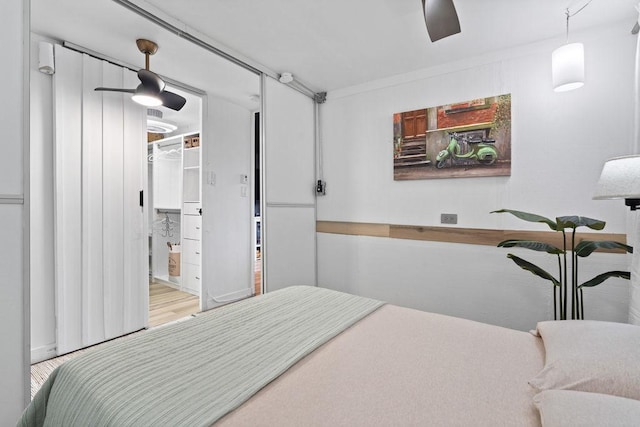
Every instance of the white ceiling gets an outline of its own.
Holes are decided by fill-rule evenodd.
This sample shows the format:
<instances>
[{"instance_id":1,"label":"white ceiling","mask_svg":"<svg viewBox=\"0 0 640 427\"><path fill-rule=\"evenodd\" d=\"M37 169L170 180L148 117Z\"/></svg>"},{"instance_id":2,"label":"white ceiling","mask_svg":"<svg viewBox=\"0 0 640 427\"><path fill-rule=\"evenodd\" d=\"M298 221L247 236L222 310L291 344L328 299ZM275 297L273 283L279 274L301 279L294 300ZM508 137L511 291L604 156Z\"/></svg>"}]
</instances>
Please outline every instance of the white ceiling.
<instances>
[{"instance_id":1,"label":"white ceiling","mask_svg":"<svg viewBox=\"0 0 640 427\"><path fill-rule=\"evenodd\" d=\"M428 40L420 0L268 0L133 0L136 4L160 10L182 22L187 30L193 29L278 73L291 71L298 80L317 91L329 91L533 42L552 39L564 42L566 6L575 11L589 0L454 0L460 18L462 33L433 43ZM133 41L141 36L157 41L161 50L151 60L151 69L192 86L219 94L251 108L250 96L259 93L259 82L257 77L175 36L110 0L32 0L32 31L84 46L141 67L144 60ZM638 16L634 7L639 0L595 0L571 20L571 31L578 32L590 27L620 27L630 30Z\"/></svg>"},{"instance_id":2,"label":"white ceiling","mask_svg":"<svg viewBox=\"0 0 640 427\"><path fill-rule=\"evenodd\" d=\"M460 18L462 33L433 43L428 38L422 13L421 0L328 0L321 1L281 0L258 1L238 0L191 0L187 2L171 0L145 0L150 4L175 17L195 29L278 72L290 71L304 83L317 90L333 90L493 51L556 37L561 44L564 40L566 23L564 11L568 6L573 13L589 0L453 0ZM571 20L571 29L576 31L593 26L623 25L630 30L638 15L634 8L639 0L595 0Z\"/></svg>"}]
</instances>

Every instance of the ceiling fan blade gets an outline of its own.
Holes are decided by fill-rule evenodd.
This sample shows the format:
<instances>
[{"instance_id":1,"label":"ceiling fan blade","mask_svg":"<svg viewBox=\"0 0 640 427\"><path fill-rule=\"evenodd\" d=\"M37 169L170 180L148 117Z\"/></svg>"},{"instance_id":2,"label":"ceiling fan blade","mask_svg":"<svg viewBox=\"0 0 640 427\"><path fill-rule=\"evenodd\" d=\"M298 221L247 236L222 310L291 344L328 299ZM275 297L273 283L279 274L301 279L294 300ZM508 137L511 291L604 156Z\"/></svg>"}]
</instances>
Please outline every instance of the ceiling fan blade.
<instances>
[{"instance_id":1,"label":"ceiling fan blade","mask_svg":"<svg viewBox=\"0 0 640 427\"><path fill-rule=\"evenodd\" d=\"M99 87L94 89L96 91L103 91L120 92L131 93L135 93L135 89L131 89L111 88Z\"/></svg>"},{"instance_id":2,"label":"ceiling fan blade","mask_svg":"<svg viewBox=\"0 0 640 427\"><path fill-rule=\"evenodd\" d=\"M162 105L168 108L178 111L182 109L186 102L185 98L172 92L167 91L163 91L158 95L162 101Z\"/></svg>"},{"instance_id":3,"label":"ceiling fan blade","mask_svg":"<svg viewBox=\"0 0 640 427\"><path fill-rule=\"evenodd\" d=\"M425 18L426 25L431 41L434 42L441 39L461 32L460 24L456 10L452 0L422 0L423 11Z\"/></svg>"},{"instance_id":4,"label":"ceiling fan blade","mask_svg":"<svg viewBox=\"0 0 640 427\"><path fill-rule=\"evenodd\" d=\"M165 82L156 74L148 70L144 69L140 69L137 74L142 84L147 90L152 91L156 93L162 92L165 86Z\"/></svg>"}]
</instances>

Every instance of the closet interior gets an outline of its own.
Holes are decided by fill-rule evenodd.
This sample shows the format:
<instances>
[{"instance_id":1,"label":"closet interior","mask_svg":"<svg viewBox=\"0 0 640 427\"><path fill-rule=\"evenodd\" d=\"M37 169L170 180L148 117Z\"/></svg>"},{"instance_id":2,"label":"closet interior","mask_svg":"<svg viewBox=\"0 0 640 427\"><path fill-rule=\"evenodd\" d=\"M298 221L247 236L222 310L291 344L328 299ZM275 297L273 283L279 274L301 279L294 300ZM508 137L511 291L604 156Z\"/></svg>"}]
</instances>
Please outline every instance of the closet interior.
<instances>
[{"instance_id":1,"label":"closet interior","mask_svg":"<svg viewBox=\"0 0 640 427\"><path fill-rule=\"evenodd\" d=\"M171 121L162 117L162 112L152 109L148 110L148 183L149 223L149 278L152 300L154 289L167 287L199 297L201 292L202 193L201 188L202 175L201 171L202 161L201 148L203 143L200 129L201 113L200 98L189 99L191 108L184 112L171 112Z\"/></svg>"}]
</instances>

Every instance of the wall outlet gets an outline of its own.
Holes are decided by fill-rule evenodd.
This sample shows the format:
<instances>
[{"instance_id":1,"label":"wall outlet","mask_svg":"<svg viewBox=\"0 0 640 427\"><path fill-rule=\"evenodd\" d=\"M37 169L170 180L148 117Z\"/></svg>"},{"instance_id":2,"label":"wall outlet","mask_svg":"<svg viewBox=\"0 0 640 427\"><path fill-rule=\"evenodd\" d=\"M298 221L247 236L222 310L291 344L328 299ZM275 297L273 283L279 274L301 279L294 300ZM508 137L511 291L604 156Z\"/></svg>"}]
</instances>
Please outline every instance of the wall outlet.
<instances>
[{"instance_id":1,"label":"wall outlet","mask_svg":"<svg viewBox=\"0 0 640 427\"><path fill-rule=\"evenodd\" d=\"M443 213L442 215L441 213L441 224L457 224L457 214L447 214Z\"/></svg>"}]
</instances>

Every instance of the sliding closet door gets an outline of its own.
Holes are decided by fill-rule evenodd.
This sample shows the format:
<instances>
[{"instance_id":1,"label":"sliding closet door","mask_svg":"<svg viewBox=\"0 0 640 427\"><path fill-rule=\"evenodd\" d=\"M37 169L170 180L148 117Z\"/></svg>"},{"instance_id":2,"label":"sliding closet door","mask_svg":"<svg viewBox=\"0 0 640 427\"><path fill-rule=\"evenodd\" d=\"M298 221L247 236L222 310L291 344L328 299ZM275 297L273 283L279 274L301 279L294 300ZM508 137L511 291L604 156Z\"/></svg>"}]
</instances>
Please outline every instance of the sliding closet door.
<instances>
[{"instance_id":1,"label":"sliding closet door","mask_svg":"<svg viewBox=\"0 0 640 427\"><path fill-rule=\"evenodd\" d=\"M54 155L55 195L54 199L55 211L55 263L57 353L61 354L81 347L83 326L82 317L83 280L82 273L82 205L81 201L82 181L82 88L79 84L82 80L82 56L64 49L56 49L56 73L54 77L54 110L55 142Z\"/></svg>"},{"instance_id":2,"label":"sliding closet door","mask_svg":"<svg viewBox=\"0 0 640 427\"><path fill-rule=\"evenodd\" d=\"M265 173L265 211L263 220L265 225L264 243L264 269L266 290L271 291L294 285L316 285L315 220L315 178L314 135L314 105L311 99L284 85L267 77L265 87L265 144L264 151Z\"/></svg>"},{"instance_id":3,"label":"sliding closet door","mask_svg":"<svg viewBox=\"0 0 640 427\"><path fill-rule=\"evenodd\" d=\"M54 77L55 181L57 353L62 354L143 328L147 322L148 288L146 260L148 250L144 228L144 213L139 201L140 192L144 187L146 173L144 127L144 109L131 101L128 95L94 91L94 87L135 87L137 79L136 73L56 45L56 73Z\"/></svg>"},{"instance_id":4,"label":"sliding closet door","mask_svg":"<svg viewBox=\"0 0 640 427\"><path fill-rule=\"evenodd\" d=\"M80 168L82 175L79 181L82 185L81 198L83 211L76 213L83 218L81 234L83 251L81 268L82 274L82 284L92 284L82 289L82 322L77 322L82 334L80 343L89 345L105 340L105 332L101 321L104 317L103 258L103 215L102 202L103 192L102 177L103 173L102 102L101 95L92 90L102 84L103 65L100 61L83 58L82 78L82 103L78 113L85 117L93 117L92 126L83 126L81 139L77 144L83 148ZM57 54L58 63L61 52L65 52L69 59L83 56L62 48ZM60 349L60 318L58 324L58 349ZM56 178L62 176L56 170ZM56 149L61 147L56 141ZM57 80L61 74L58 69ZM56 120L56 124L60 122L61 118ZM69 189L64 185L63 191ZM65 299L69 296L63 293Z\"/></svg>"},{"instance_id":5,"label":"sliding closet door","mask_svg":"<svg viewBox=\"0 0 640 427\"><path fill-rule=\"evenodd\" d=\"M141 204L141 191L147 188L147 152L146 109L131 101L129 97L124 96L123 103L123 181L124 187L122 199L123 224L122 237L124 244L122 248L123 264L123 292L124 316L123 323L124 331L131 331L146 327L148 323L149 291L149 247L148 232L146 226L147 211ZM136 73L124 72L124 87L137 87L139 80Z\"/></svg>"}]
</instances>

